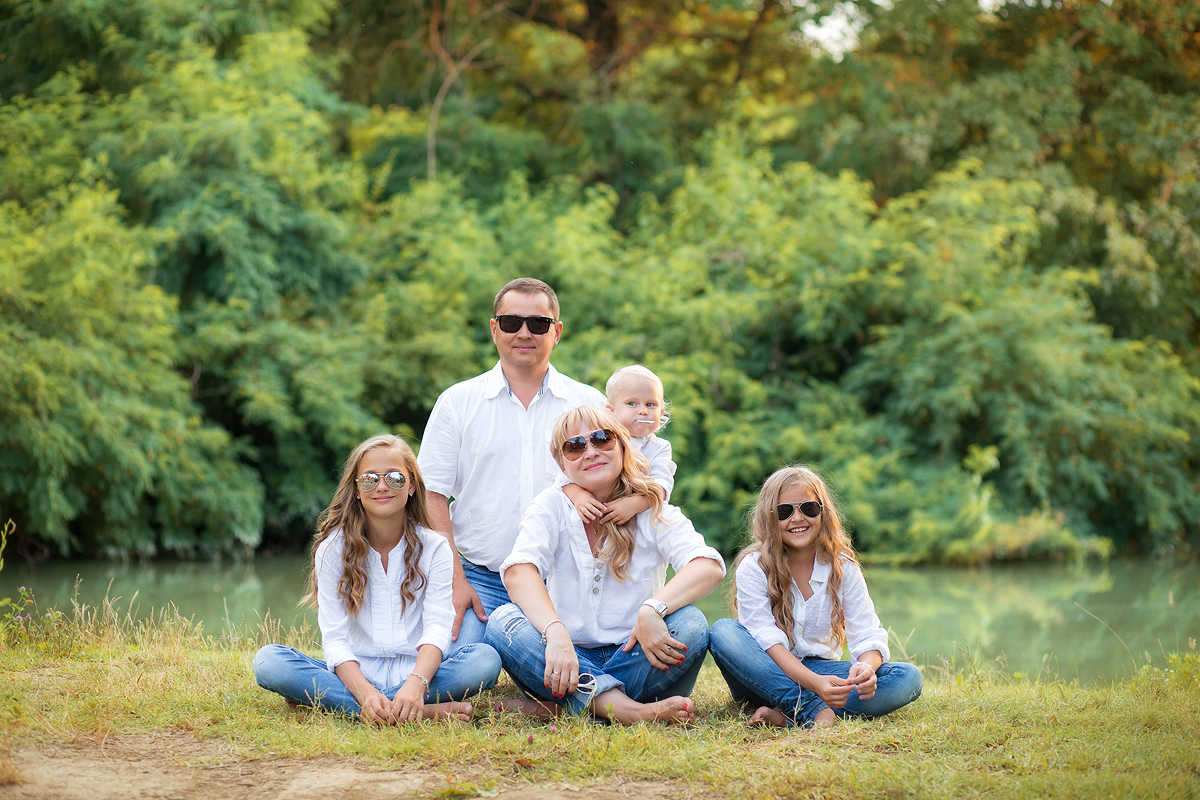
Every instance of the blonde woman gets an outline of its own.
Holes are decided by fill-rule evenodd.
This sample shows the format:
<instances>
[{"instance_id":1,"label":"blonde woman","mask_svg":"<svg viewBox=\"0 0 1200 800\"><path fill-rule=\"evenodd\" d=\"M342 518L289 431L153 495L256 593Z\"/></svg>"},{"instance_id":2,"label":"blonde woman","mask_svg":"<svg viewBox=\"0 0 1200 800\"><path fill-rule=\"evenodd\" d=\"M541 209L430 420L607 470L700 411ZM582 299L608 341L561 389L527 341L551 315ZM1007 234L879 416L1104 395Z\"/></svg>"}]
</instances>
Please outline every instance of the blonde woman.
<instances>
[{"instance_id":1,"label":"blonde woman","mask_svg":"<svg viewBox=\"0 0 1200 800\"><path fill-rule=\"evenodd\" d=\"M442 660L449 647L453 609L451 600L452 556L447 539L430 529L424 486L412 449L399 437L381 434L358 445L346 461L333 500L319 518L314 545L310 594L305 599L316 603L325 659L315 659L289 647L273 644L262 647L253 661L257 684L284 697L290 705L308 705L362 718L366 722L391 725L427 718L470 719L472 708L465 698L495 685L500 669L498 654L484 643L469 646Z\"/></svg>"},{"instance_id":2,"label":"blonde woman","mask_svg":"<svg viewBox=\"0 0 1200 800\"><path fill-rule=\"evenodd\" d=\"M708 647L705 615L690 604L714 591L725 573L722 560L677 508L663 503L664 490L649 477L649 463L630 443L628 432L609 410L582 406L560 416L551 437L551 453L569 480L605 504L636 495L649 505L624 523L582 520L560 485L538 494L523 515L514 550L499 569L513 603L497 608L488 622L485 640L499 651L505 668L529 699L509 701L507 707L533 715L556 714L563 710L629 724L640 721L687 722L693 719L693 703L688 699ZM668 562L677 572L670 582L664 582Z\"/></svg>"},{"instance_id":3,"label":"blonde woman","mask_svg":"<svg viewBox=\"0 0 1200 800\"><path fill-rule=\"evenodd\" d=\"M735 605L739 620L719 619L710 632L710 648L735 700L758 706L750 724L828 727L841 715L880 717L915 700L921 694L922 676L914 665L888 661L887 633L880 625L857 559L830 490L819 475L806 467L785 467L772 474L762 486L752 520L753 543L740 553L735 564ZM853 662L839 660L844 646L848 646Z\"/></svg>"}]
</instances>

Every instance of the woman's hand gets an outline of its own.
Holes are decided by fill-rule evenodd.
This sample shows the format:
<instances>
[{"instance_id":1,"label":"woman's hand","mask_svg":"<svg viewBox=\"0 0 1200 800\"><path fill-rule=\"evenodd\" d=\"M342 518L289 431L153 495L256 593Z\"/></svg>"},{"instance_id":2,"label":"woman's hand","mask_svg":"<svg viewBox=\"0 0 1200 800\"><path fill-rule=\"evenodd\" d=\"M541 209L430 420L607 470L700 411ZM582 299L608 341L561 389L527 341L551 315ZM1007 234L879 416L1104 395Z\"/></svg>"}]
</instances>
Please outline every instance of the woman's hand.
<instances>
[{"instance_id":1,"label":"woman's hand","mask_svg":"<svg viewBox=\"0 0 1200 800\"><path fill-rule=\"evenodd\" d=\"M391 701L391 708L396 721L400 723L416 721L420 719L423 710L425 685L414 674L410 676Z\"/></svg>"},{"instance_id":2,"label":"woman's hand","mask_svg":"<svg viewBox=\"0 0 1200 800\"><path fill-rule=\"evenodd\" d=\"M871 664L860 661L852 665L846 682L856 684L859 698L865 700L872 698L875 693L877 685L877 675Z\"/></svg>"},{"instance_id":3,"label":"woman's hand","mask_svg":"<svg viewBox=\"0 0 1200 800\"><path fill-rule=\"evenodd\" d=\"M818 675L814 674L815 679L808 688L815 693L831 708L843 708L848 700L850 692L855 688L850 679L844 681L836 676Z\"/></svg>"},{"instance_id":4,"label":"woman's hand","mask_svg":"<svg viewBox=\"0 0 1200 800\"><path fill-rule=\"evenodd\" d=\"M618 525L622 525L642 511L650 508L650 501L639 495L632 495L609 502L606 506L607 510L600 519L602 523L612 523Z\"/></svg>"},{"instance_id":5,"label":"woman's hand","mask_svg":"<svg viewBox=\"0 0 1200 800\"><path fill-rule=\"evenodd\" d=\"M392 703L381 692L373 691L364 697L361 703L361 718L365 723L381 725L395 725L397 720L392 708Z\"/></svg>"},{"instance_id":6,"label":"woman's hand","mask_svg":"<svg viewBox=\"0 0 1200 800\"><path fill-rule=\"evenodd\" d=\"M571 501L582 521L586 524L601 518L606 513L606 505L601 502L590 492L572 483L563 486L563 491Z\"/></svg>"},{"instance_id":7,"label":"woman's hand","mask_svg":"<svg viewBox=\"0 0 1200 800\"><path fill-rule=\"evenodd\" d=\"M636 623L628 641L622 650L628 652L639 642L642 646L643 652L649 663L657 669L666 670L671 666L676 666L682 663L687 649L684 644L672 638L664 620L649 606L641 605L639 609Z\"/></svg>"},{"instance_id":8,"label":"woman's hand","mask_svg":"<svg viewBox=\"0 0 1200 800\"><path fill-rule=\"evenodd\" d=\"M564 698L575 691L579 682L579 662L569 632L564 624L557 621L548 626L545 632L546 640L544 686L557 698Z\"/></svg>"}]
</instances>

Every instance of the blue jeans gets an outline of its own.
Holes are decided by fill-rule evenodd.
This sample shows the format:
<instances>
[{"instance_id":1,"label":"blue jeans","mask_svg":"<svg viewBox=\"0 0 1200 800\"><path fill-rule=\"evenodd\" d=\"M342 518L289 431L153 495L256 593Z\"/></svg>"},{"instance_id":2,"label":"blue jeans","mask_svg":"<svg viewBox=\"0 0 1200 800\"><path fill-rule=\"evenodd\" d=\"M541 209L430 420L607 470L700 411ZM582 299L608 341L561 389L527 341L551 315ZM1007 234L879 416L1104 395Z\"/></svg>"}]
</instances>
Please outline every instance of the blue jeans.
<instances>
[{"instance_id":1,"label":"blue jeans","mask_svg":"<svg viewBox=\"0 0 1200 800\"><path fill-rule=\"evenodd\" d=\"M485 613L490 616L495 609L511 601L499 573L473 563L458 555L468 581L476 591L484 607ZM485 642L485 628L487 623L480 621L472 609L468 608L465 612L457 641L451 641L449 651L453 654L467 645Z\"/></svg>"},{"instance_id":2,"label":"blue jeans","mask_svg":"<svg viewBox=\"0 0 1200 800\"><path fill-rule=\"evenodd\" d=\"M538 631L514 603L498 608L491 616L486 630L487 642L499 652L504 668L527 696L564 706L574 715L590 714L590 704L593 697L611 689L620 689L633 700L643 703L674 696L689 696L694 687L707 650L707 621L702 612L690 604L669 615L664 619L672 636L687 647L683 662L666 670L657 669L647 660L639 642L628 653L621 650L623 644L592 647L575 646L581 676L590 675L595 679L592 685L583 680L579 689L565 698L555 698L544 684L545 664L545 646Z\"/></svg>"},{"instance_id":3,"label":"blue jeans","mask_svg":"<svg viewBox=\"0 0 1200 800\"><path fill-rule=\"evenodd\" d=\"M267 644L258 651L252 663L256 681L260 687L275 692L291 702L357 717L361 712L360 704L338 676L326 666L324 661L305 655L294 648L276 644ZM498 678L501 665L499 656L494 649L483 643L461 649L443 660L425 692L424 703L433 703L462 700L494 686ZM375 687L391 700L402 686Z\"/></svg>"},{"instance_id":4,"label":"blue jeans","mask_svg":"<svg viewBox=\"0 0 1200 800\"><path fill-rule=\"evenodd\" d=\"M709 635L710 650L735 700L753 705L773 707L782 711L790 726L796 723L811 725L816 716L828 706L817 694L801 687L787 675L761 647L741 623L726 617L714 623ZM844 708L834 710L838 716L853 716L876 717L885 715L920 697L923 680L920 672L914 665L903 662L886 662L877 671L877 687L874 696L866 700L860 699L856 690L851 692ZM820 675L834 675L843 679L848 678L851 662L809 657L801 660L805 667Z\"/></svg>"}]
</instances>

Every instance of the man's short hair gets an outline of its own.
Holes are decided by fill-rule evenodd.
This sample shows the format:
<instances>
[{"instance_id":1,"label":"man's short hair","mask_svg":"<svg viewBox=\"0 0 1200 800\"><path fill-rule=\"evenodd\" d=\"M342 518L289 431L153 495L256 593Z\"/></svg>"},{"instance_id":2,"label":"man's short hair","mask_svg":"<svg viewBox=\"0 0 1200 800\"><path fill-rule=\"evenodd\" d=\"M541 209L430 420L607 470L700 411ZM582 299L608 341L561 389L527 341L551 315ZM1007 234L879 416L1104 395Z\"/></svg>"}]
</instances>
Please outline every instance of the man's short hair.
<instances>
[{"instance_id":1,"label":"man's short hair","mask_svg":"<svg viewBox=\"0 0 1200 800\"><path fill-rule=\"evenodd\" d=\"M545 282L535 278L524 277L510 281L496 294L493 307L493 315L498 314L501 301L505 294L512 292L517 292L523 294L536 294L540 293L546 296L550 304L552 316L557 319L559 315L559 303L555 291Z\"/></svg>"}]
</instances>

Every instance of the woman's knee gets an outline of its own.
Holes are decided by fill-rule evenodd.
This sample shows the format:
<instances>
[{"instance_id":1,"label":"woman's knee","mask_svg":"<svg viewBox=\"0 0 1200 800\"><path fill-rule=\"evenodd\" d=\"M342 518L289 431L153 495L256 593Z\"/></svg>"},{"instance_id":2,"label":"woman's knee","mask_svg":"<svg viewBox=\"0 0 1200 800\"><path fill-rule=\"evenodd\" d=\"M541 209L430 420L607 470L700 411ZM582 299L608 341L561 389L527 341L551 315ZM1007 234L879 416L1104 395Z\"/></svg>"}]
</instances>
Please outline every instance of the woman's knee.
<instances>
[{"instance_id":1,"label":"woman's knee","mask_svg":"<svg viewBox=\"0 0 1200 800\"><path fill-rule=\"evenodd\" d=\"M270 688L278 684L281 673L285 670L294 652L292 648L277 644L266 644L258 650L252 662L254 675L257 683L264 688Z\"/></svg>"},{"instance_id":2,"label":"woman's knee","mask_svg":"<svg viewBox=\"0 0 1200 800\"><path fill-rule=\"evenodd\" d=\"M534 636L540 637L519 607L515 604L509 603L496 608L489 617L484 634L485 643L498 652L502 660L505 653L515 649L521 649L529 644L521 640Z\"/></svg>"},{"instance_id":3,"label":"woman's knee","mask_svg":"<svg viewBox=\"0 0 1200 800\"><path fill-rule=\"evenodd\" d=\"M669 632L673 637L687 646L690 650L696 648L707 648L709 631L707 619L701 611L693 605L688 605L668 615L665 619Z\"/></svg>"},{"instance_id":4,"label":"woman's knee","mask_svg":"<svg viewBox=\"0 0 1200 800\"><path fill-rule=\"evenodd\" d=\"M888 681L892 692L899 697L906 703L917 699L921 695L923 686L923 677L920 671L915 665L905 662L888 662Z\"/></svg>"}]
</instances>

